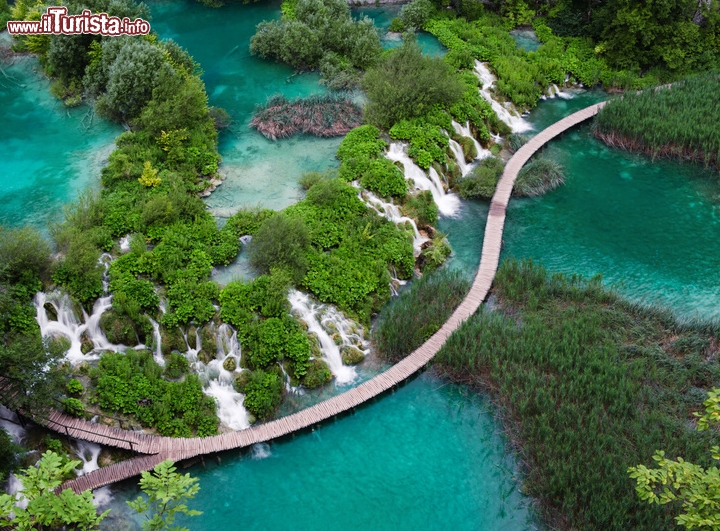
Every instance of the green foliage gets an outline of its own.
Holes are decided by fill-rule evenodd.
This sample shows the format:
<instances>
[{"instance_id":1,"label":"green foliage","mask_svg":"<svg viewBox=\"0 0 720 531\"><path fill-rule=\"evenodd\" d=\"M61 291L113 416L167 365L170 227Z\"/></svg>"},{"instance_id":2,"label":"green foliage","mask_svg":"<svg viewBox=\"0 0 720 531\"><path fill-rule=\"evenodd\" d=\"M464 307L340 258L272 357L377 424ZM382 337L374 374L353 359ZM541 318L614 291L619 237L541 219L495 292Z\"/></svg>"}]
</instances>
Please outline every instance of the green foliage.
<instances>
[{"instance_id":1,"label":"green foliage","mask_svg":"<svg viewBox=\"0 0 720 531\"><path fill-rule=\"evenodd\" d=\"M84 393L84 388L82 384L79 380L73 378L68 381L66 385L66 391L69 395L80 396Z\"/></svg>"},{"instance_id":2,"label":"green foliage","mask_svg":"<svg viewBox=\"0 0 720 531\"><path fill-rule=\"evenodd\" d=\"M56 494L55 490L62 484L65 476L73 471L81 463L77 460L64 463L59 455L51 451L46 451L35 468L31 466L20 473L18 477L22 486L23 495L28 501L26 509L16 505L14 495L0 494L0 523L9 524L15 531L29 531L39 529L57 529L67 525L75 529L85 531L97 529L99 524L110 511L98 515L95 507L92 502L93 496L90 490L76 495L70 488Z\"/></svg>"},{"instance_id":3,"label":"green foliage","mask_svg":"<svg viewBox=\"0 0 720 531\"><path fill-rule=\"evenodd\" d=\"M239 391L245 394L244 402L243 403L245 408L256 417L263 420L271 418L274 414L282 401L282 395L284 387L282 379L275 371L267 372L259 369L252 372L248 380L242 386Z\"/></svg>"},{"instance_id":4,"label":"green foliage","mask_svg":"<svg viewBox=\"0 0 720 531\"><path fill-rule=\"evenodd\" d=\"M336 157L342 162L346 162L352 159L365 158L374 158L380 155L387 146L387 143L380 138L380 130L372 125L367 124L356 128L349 132L343 139L336 153Z\"/></svg>"},{"instance_id":5,"label":"green foliage","mask_svg":"<svg viewBox=\"0 0 720 531\"><path fill-rule=\"evenodd\" d=\"M302 220L297 218L280 214L264 220L248 247L251 265L264 273L269 273L272 267L287 269L294 281L299 281L304 275L307 269L307 261L306 256L310 242L310 235L308 228Z\"/></svg>"},{"instance_id":6,"label":"green foliage","mask_svg":"<svg viewBox=\"0 0 720 531\"><path fill-rule=\"evenodd\" d=\"M140 486L145 496L140 496L134 501L128 501L127 504L138 513L145 516L142 527L143 531L188 531L186 527L172 526L177 515L182 514L186 516L197 516L203 514L199 511L190 509L186 503L195 497L199 491L198 478L193 478L188 474L182 475L176 472L176 468L170 459L156 465L152 472L142 472Z\"/></svg>"},{"instance_id":7,"label":"green foliage","mask_svg":"<svg viewBox=\"0 0 720 531\"><path fill-rule=\"evenodd\" d=\"M495 190L504 170L504 164L501 159L494 157L489 157L484 159L474 168L470 174L460 180L457 186L460 194L464 199L477 198L490 199L494 194Z\"/></svg>"},{"instance_id":8,"label":"green foliage","mask_svg":"<svg viewBox=\"0 0 720 531\"><path fill-rule=\"evenodd\" d=\"M302 380L302 385L310 389L319 387L326 384L332 380L332 374L326 362L321 359L313 359L309 364L307 373Z\"/></svg>"},{"instance_id":9,"label":"green foliage","mask_svg":"<svg viewBox=\"0 0 720 531\"><path fill-rule=\"evenodd\" d=\"M250 42L250 52L263 58L270 57L299 69L318 67L321 61L332 62L336 69L332 74L325 64L324 76L332 85L334 77L343 74L352 73L354 69L364 70L376 62L382 50L377 32L371 20L366 17L360 20L353 20L347 3L342 0L297 0L292 4L288 4L285 9L289 14L281 20L260 23ZM328 53L334 54L334 59L328 58ZM345 62L344 67L337 68L341 62Z\"/></svg>"},{"instance_id":10,"label":"green foliage","mask_svg":"<svg viewBox=\"0 0 720 531\"><path fill-rule=\"evenodd\" d=\"M520 196L537 196L542 195L564 184L564 169L556 162L541 154L523 167L518 174L513 190L514 194Z\"/></svg>"},{"instance_id":11,"label":"green foliage","mask_svg":"<svg viewBox=\"0 0 720 531\"><path fill-rule=\"evenodd\" d=\"M14 470L17 463L16 453L17 454L22 451L22 448L14 443L8 432L4 428L0 428L0 481L4 481L6 479L8 474Z\"/></svg>"},{"instance_id":12,"label":"green foliage","mask_svg":"<svg viewBox=\"0 0 720 531\"><path fill-rule=\"evenodd\" d=\"M215 403L212 399L204 395L198 377L193 374L187 375L183 382L170 382L162 379L162 369L154 360L148 351L128 350L124 353L105 353L101 358L96 372L93 376L98 403L106 411L113 413L118 412L132 416L145 426L154 427L162 435L178 437L203 436L214 435L217 431L218 422Z\"/></svg>"},{"instance_id":13,"label":"green foliage","mask_svg":"<svg viewBox=\"0 0 720 531\"><path fill-rule=\"evenodd\" d=\"M432 194L429 190L419 192L416 196L409 196L404 206L405 210L409 216L417 220L418 227L422 228L433 225L438 221L438 208L434 201Z\"/></svg>"},{"instance_id":14,"label":"green foliage","mask_svg":"<svg viewBox=\"0 0 720 531\"><path fill-rule=\"evenodd\" d=\"M189 362L183 355L173 352L168 359L163 371L165 376L170 379L177 379L186 374L189 370Z\"/></svg>"},{"instance_id":15,"label":"green foliage","mask_svg":"<svg viewBox=\"0 0 720 531\"><path fill-rule=\"evenodd\" d=\"M688 78L669 87L652 89L637 93L627 93L623 97L611 100L598 114L593 125L595 134L609 144L631 150L645 152L654 157L671 157L700 162L720 168L720 135L714 119L715 110L720 103L720 83L716 72Z\"/></svg>"},{"instance_id":16,"label":"green foliage","mask_svg":"<svg viewBox=\"0 0 720 531\"><path fill-rule=\"evenodd\" d=\"M402 46L389 51L378 65L367 72L362 83L369 100L365 113L366 121L381 128L388 129L401 120L422 116L432 110L435 105L450 106L462 98L464 87L448 66L442 59L425 56L413 38L406 38Z\"/></svg>"},{"instance_id":17,"label":"green foliage","mask_svg":"<svg viewBox=\"0 0 720 531\"><path fill-rule=\"evenodd\" d=\"M471 283L458 271L441 270L431 274L425 275L411 285L410 289L405 291L381 312L375 324L372 338L380 356L394 363L398 362L417 348L434 334L449 317L456 307L462 300L469 289Z\"/></svg>"},{"instance_id":18,"label":"green foliage","mask_svg":"<svg viewBox=\"0 0 720 531\"><path fill-rule=\"evenodd\" d=\"M451 120L449 115L441 111L434 111L423 117L410 120L403 120L397 123L390 129L389 133L392 138L409 141L408 153L421 168L428 169L433 161L444 163L446 159L446 151L449 145L449 140L443 129L452 131Z\"/></svg>"},{"instance_id":19,"label":"green foliage","mask_svg":"<svg viewBox=\"0 0 720 531\"><path fill-rule=\"evenodd\" d=\"M638 500L625 471L631 466L651 460L656 448L664 448L667 455L680 455L703 466L709 465L708 448L720 442L720 435L715 430L698 433L688 421L688 413L699 408L706 396L702 389L710 387L720 376L715 347L682 352L670 350L675 339L699 336L714 342L716 326L711 323L678 323L669 311L646 308L627 302L601 286L599 277L587 281L577 276L551 275L533 263L507 260L500 267L493 286L497 311L483 311L472 317L454 333L436 357L437 369L460 382L488 390L500 406L507 430L520 449L526 466L523 491L538 498L544 517L561 518L568 529L647 530L674 529L673 515L663 508Z\"/></svg>"},{"instance_id":20,"label":"green foliage","mask_svg":"<svg viewBox=\"0 0 720 531\"><path fill-rule=\"evenodd\" d=\"M85 418L86 413L84 405L80 399L70 397L63 400L63 408L66 413L72 416L80 418Z\"/></svg>"},{"instance_id":21,"label":"green foliage","mask_svg":"<svg viewBox=\"0 0 720 531\"><path fill-rule=\"evenodd\" d=\"M401 7L399 18L404 28L412 28L416 30L422 29L425 24L436 10L431 0L413 0L413 1Z\"/></svg>"}]
</instances>

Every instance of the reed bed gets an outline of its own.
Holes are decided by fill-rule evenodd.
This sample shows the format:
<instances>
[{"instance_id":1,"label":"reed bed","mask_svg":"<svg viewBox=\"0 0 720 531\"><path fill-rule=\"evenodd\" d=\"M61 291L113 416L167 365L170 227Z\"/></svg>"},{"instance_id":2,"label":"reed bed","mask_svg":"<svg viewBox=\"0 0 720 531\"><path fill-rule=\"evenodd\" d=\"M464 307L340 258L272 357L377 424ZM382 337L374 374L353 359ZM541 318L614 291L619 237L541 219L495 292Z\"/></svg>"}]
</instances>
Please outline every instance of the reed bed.
<instances>
[{"instance_id":1,"label":"reed bed","mask_svg":"<svg viewBox=\"0 0 720 531\"><path fill-rule=\"evenodd\" d=\"M526 196L531 197L543 195L548 192L564 184L564 168L556 162L541 154L523 167L519 173L513 188L513 194L519 196Z\"/></svg>"},{"instance_id":2,"label":"reed bed","mask_svg":"<svg viewBox=\"0 0 720 531\"><path fill-rule=\"evenodd\" d=\"M628 93L611 101L598 113L593 126L595 136L612 146L632 151L642 152L654 157L670 157L699 162L720 169L720 129L717 125L717 117L720 113L720 82L717 71L689 78L676 84L646 90L641 93Z\"/></svg>"},{"instance_id":3,"label":"reed bed","mask_svg":"<svg viewBox=\"0 0 720 531\"><path fill-rule=\"evenodd\" d=\"M470 288L470 282L462 272L441 269L431 274L427 274L415 282L397 299L383 309L376 322L372 334L372 339L380 356L394 363L405 357L429 339L444 323L463 299Z\"/></svg>"},{"instance_id":4,"label":"reed bed","mask_svg":"<svg viewBox=\"0 0 720 531\"><path fill-rule=\"evenodd\" d=\"M524 470L524 491L538 498L544 519L554 530L655 530L676 529L671 507L652 505L638 499L626 470L630 465L651 464L654 450L664 449L669 458L679 456L708 467L711 445L720 444L718 431L696 432L691 412L701 410L706 390L720 381L716 323L698 321L679 323L669 311L630 303L602 286L599 278L585 280L576 276L552 275L531 262L504 261L497 274L493 290L498 302L495 311L480 311L455 332L435 358L437 370L445 376L488 392L498 405L506 429Z\"/></svg>"},{"instance_id":5,"label":"reed bed","mask_svg":"<svg viewBox=\"0 0 720 531\"><path fill-rule=\"evenodd\" d=\"M264 106L257 106L250 126L256 129L267 138L274 140L291 136L298 133L310 134L321 137L341 136L362 124L362 111L360 106L353 102L344 95L332 93L323 95L313 95L303 98L288 100L282 95L277 95L270 97Z\"/></svg>"}]
</instances>

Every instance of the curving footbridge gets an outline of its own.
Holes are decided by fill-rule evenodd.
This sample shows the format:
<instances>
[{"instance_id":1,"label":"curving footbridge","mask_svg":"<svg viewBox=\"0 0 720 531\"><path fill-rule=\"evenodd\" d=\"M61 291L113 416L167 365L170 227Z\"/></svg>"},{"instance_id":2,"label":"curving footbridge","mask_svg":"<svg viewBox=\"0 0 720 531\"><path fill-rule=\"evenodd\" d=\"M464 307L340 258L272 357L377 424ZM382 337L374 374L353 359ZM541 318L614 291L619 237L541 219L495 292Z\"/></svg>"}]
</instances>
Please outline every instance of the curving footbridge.
<instances>
[{"instance_id":1,"label":"curving footbridge","mask_svg":"<svg viewBox=\"0 0 720 531\"><path fill-rule=\"evenodd\" d=\"M401 361L382 373L352 389L294 414L255 427L204 438L173 438L156 436L115 428L70 417L55 411L42 423L48 428L75 438L110 446L128 449L144 455L102 468L68 482L63 487L79 492L100 487L138 475L167 459L177 461L202 455L236 449L271 440L315 425L325 420L352 409L389 390L409 377L428 364L453 332L476 311L488 294L499 264L506 210L518 173L531 156L550 140L572 127L596 115L605 103L598 103L574 113L545 129L520 148L507 164L491 202L484 237L480 264L469 293L446 322L430 339Z\"/></svg>"}]
</instances>

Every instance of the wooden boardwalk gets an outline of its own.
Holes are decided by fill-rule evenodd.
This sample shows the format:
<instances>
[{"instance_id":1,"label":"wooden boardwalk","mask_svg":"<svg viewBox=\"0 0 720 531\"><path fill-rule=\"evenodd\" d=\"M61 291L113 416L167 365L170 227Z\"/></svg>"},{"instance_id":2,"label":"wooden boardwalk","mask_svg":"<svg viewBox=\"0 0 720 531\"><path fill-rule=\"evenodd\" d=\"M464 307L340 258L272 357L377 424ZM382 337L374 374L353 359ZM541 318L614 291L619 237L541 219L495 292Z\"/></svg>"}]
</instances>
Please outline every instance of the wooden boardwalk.
<instances>
[{"instance_id":1,"label":"wooden boardwalk","mask_svg":"<svg viewBox=\"0 0 720 531\"><path fill-rule=\"evenodd\" d=\"M240 448L271 440L314 425L356 407L402 382L426 365L442 347L449 336L476 311L488 294L499 264L506 210L518 172L534 153L550 140L570 128L594 116L605 103L600 103L579 111L557 122L541 132L520 148L507 164L492 200L485 230L480 264L469 293L443 326L427 341L404 359L384 372L350 390L294 414L244 430L231 432L205 438L175 438L159 437L122 430L71 418L56 412L46 426L73 437L111 446L127 448L147 455L110 465L68 482L63 486L79 492L103 486L138 475L168 458L177 461L202 455Z\"/></svg>"}]
</instances>

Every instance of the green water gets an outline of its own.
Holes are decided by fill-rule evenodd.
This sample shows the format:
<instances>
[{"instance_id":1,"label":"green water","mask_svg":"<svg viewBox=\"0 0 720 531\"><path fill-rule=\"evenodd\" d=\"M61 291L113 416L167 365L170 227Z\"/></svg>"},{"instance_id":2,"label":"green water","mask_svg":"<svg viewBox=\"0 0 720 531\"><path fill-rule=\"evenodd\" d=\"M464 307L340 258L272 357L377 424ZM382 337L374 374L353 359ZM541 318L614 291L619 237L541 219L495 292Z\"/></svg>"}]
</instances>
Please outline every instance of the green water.
<instances>
[{"instance_id":1,"label":"green water","mask_svg":"<svg viewBox=\"0 0 720 531\"><path fill-rule=\"evenodd\" d=\"M375 7L362 7L353 9L353 13L357 16L366 16L372 19L376 27L379 27L382 43L386 49L393 48L401 45L403 39L398 35L387 35L388 29L393 18L398 17L402 6L398 5L386 5ZM426 54L434 56L442 56L448 51L434 36L424 31L419 31L416 36L418 43Z\"/></svg>"},{"instance_id":2,"label":"green water","mask_svg":"<svg viewBox=\"0 0 720 531\"><path fill-rule=\"evenodd\" d=\"M525 30L516 29L511 31L510 35L515 39L517 46L529 52L537 51L541 44L538 39L533 29Z\"/></svg>"},{"instance_id":3,"label":"green water","mask_svg":"<svg viewBox=\"0 0 720 531\"><path fill-rule=\"evenodd\" d=\"M31 57L16 58L13 65L3 67L8 77L0 76L0 104L3 120L0 135L0 224L18 226L30 223L43 229L48 221L60 212L62 205L72 200L89 185L96 187L100 169L106 162L107 157L114 147L114 138L123 131L121 127L96 117L91 122L87 114L89 108L84 106L68 109L49 93L49 82L37 69L37 61Z\"/></svg>"},{"instance_id":4,"label":"green water","mask_svg":"<svg viewBox=\"0 0 720 531\"><path fill-rule=\"evenodd\" d=\"M574 129L548 145L548 154L566 168L566 184L541 198L514 199L510 202L504 237L504 256L531 257L545 265L549 270L590 276L601 273L606 282L617 286L623 294L634 300L667 305L683 317L717 318L720 314L720 284L717 273L720 269L720 190L717 173L706 172L699 165L679 163L667 160L652 161L647 157L609 148L592 136L589 124ZM528 118L537 130L580 107L593 103L601 96L596 92L568 101L556 99L543 102Z\"/></svg>"},{"instance_id":5,"label":"green water","mask_svg":"<svg viewBox=\"0 0 720 531\"><path fill-rule=\"evenodd\" d=\"M505 443L486 403L463 389L423 374L391 394L358 409L356 413L290 439L256 447L251 451L222 454L220 466L212 456L205 459L206 467L197 465L187 471L200 478L201 491L192 506L205 512L202 516L177 522L197 531L238 530L410 531L451 529L456 531L499 530L510 531L535 529L526 500L518 491L514 463L506 456ZM113 500L113 512L118 513L124 500L138 492L129 486Z\"/></svg>"}]
</instances>

